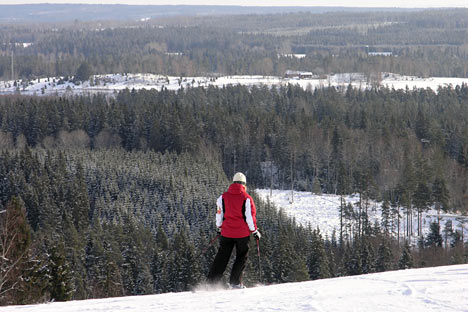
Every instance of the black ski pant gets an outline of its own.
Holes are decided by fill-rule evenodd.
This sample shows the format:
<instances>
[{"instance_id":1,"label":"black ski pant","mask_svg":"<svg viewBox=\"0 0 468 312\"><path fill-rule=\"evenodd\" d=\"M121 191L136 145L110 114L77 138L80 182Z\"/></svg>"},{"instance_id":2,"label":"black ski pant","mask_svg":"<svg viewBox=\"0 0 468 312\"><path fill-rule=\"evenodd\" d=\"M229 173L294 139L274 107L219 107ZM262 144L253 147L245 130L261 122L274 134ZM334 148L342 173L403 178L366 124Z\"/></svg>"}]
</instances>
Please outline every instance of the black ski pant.
<instances>
[{"instance_id":1,"label":"black ski pant","mask_svg":"<svg viewBox=\"0 0 468 312\"><path fill-rule=\"evenodd\" d=\"M242 274L245 267L248 255L250 236L242 238L230 238L221 236L220 241L220 246L207 278L208 282L212 283L216 283L220 281L228 263L234 246L236 247L236 258L231 271L229 283L235 285L241 284L242 280Z\"/></svg>"}]
</instances>

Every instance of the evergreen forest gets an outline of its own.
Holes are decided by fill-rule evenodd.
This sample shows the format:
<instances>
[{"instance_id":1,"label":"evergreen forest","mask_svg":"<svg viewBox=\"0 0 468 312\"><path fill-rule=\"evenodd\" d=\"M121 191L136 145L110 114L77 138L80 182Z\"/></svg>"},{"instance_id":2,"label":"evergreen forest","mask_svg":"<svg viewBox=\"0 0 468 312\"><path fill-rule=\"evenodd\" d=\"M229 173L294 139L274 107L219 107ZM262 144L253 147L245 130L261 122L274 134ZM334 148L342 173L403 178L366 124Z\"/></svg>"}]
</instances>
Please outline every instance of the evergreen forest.
<instances>
[{"instance_id":1,"label":"evergreen forest","mask_svg":"<svg viewBox=\"0 0 468 312\"><path fill-rule=\"evenodd\" d=\"M395 237L391 225L435 206L443 211L467 213L467 143L466 126L468 86L440 88L437 92L429 90L392 90L383 88L368 90L324 88L311 91L291 86L278 88L234 86L221 88L191 88L178 91L159 90L121 91L114 97L101 96L47 97L3 96L0 100L0 139L3 149L0 159L2 266L1 294L2 304L22 303L156 293L188 290L203 281L217 248L209 242L215 235L215 200L227 187L234 171L246 172L251 193L257 186L339 194L358 193L363 200L355 207L343 203L339 208L344 224L332 237L322 237L320 229L299 226L271 204L256 197L259 225L262 232L260 264L253 244L244 282L249 286L260 282L268 284L369 273L394 269L467 262L462 230L434 223L427 238L421 235L418 246L409 245L407 237L413 234L412 227ZM382 222L370 223L366 213L368 200L384 201Z\"/></svg>"},{"instance_id":2,"label":"evergreen forest","mask_svg":"<svg viewBox=\"0 0 468 312\"><path fill-rule=\"evenodd\" d=\"M40 77L65 77L75 75L81 64L88 63L94 74L129 73L153 73L172 76L263 75L283 76L286 70L296 70L309 71L320 76L335 73L361 72L371 76L381 72L387 72L426 77L467 77L468 55L468 9L441 9L395 12L335 12L319 13L303 12L276 14L210 15L205 16L161 17L143 21L74 21L59 23L5 23L0 30L0 76L4 79L32 79ZM389 56L374 56L369 52L391 52ZM291 54L304 54L303 58L292 57ZM12 54L14 59L13 75L11 69Z\"/></svg>"}]
</instances>

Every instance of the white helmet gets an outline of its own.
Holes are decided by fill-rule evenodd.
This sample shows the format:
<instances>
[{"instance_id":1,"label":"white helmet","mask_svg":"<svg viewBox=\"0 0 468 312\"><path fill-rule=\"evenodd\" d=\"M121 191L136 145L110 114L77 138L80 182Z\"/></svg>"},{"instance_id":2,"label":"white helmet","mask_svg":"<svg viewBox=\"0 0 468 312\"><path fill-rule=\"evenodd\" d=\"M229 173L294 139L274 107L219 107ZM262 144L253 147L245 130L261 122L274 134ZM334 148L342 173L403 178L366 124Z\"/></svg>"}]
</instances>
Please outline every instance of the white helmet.
<instances>
[{"instance_id":1,"label":"white helmet","mask_svg":"<svg viewBox=\"0 0 468 312\"><path fill-rule=\"evenodd\" d=\"M243 173L239 172L238 172L234 175L233 180L233 182L236 182L241 184L246 185L246 177Z\"/></svg>"}]
</instances>

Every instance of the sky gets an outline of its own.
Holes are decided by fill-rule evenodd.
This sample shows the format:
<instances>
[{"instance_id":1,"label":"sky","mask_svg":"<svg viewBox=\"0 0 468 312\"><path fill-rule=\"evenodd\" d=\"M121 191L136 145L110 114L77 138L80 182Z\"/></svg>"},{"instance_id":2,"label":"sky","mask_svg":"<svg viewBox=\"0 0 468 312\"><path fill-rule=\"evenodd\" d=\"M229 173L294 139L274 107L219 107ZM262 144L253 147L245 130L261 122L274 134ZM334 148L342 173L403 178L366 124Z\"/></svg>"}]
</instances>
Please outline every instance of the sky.
<instances>
[{"instance_id":1,"label":"sky","mask_svg":"<svg viewBox=\"0 0 468 312\"><path fill-rule=\"evenodd\" d=\"M335 6L358 7L390 7L413 8L455 7L468 7L468 0L413 0L411 1L405 0L316 0L228 0L221 1L217 0L0 0L0 4L15 4L38 3L80 3L103 4L140 4L163 5L171 4L174 5L182 4L189 5L230 5L253 6Z\"/></svg>"}]
</instances>

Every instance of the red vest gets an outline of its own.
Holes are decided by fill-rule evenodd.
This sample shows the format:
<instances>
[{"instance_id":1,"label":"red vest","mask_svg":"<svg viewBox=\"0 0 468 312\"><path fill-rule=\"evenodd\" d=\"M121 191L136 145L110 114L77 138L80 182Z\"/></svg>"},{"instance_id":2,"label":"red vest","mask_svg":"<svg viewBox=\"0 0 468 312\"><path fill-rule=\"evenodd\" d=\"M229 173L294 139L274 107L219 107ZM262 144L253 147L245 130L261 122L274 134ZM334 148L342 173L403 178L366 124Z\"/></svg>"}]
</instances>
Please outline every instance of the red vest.
<instances>
[{"instance_id":1,"label":"red vest","mask_svg":"<svg viewBox=\"0 0 468 312\"><path fill-rule=\"evenodd\" d=\"M246 200L250 198L251 214L255 228L256 230L256 209L253 201L250 195L246 193L245 187L243 185L236 183L232 183L227 192L223 193L222 197L223 199L223 205L224 219L222 225L221 235L225 237L234 238L240 238L249 236L251 232L246 221Z\"/></svg>"}]
</instances>

